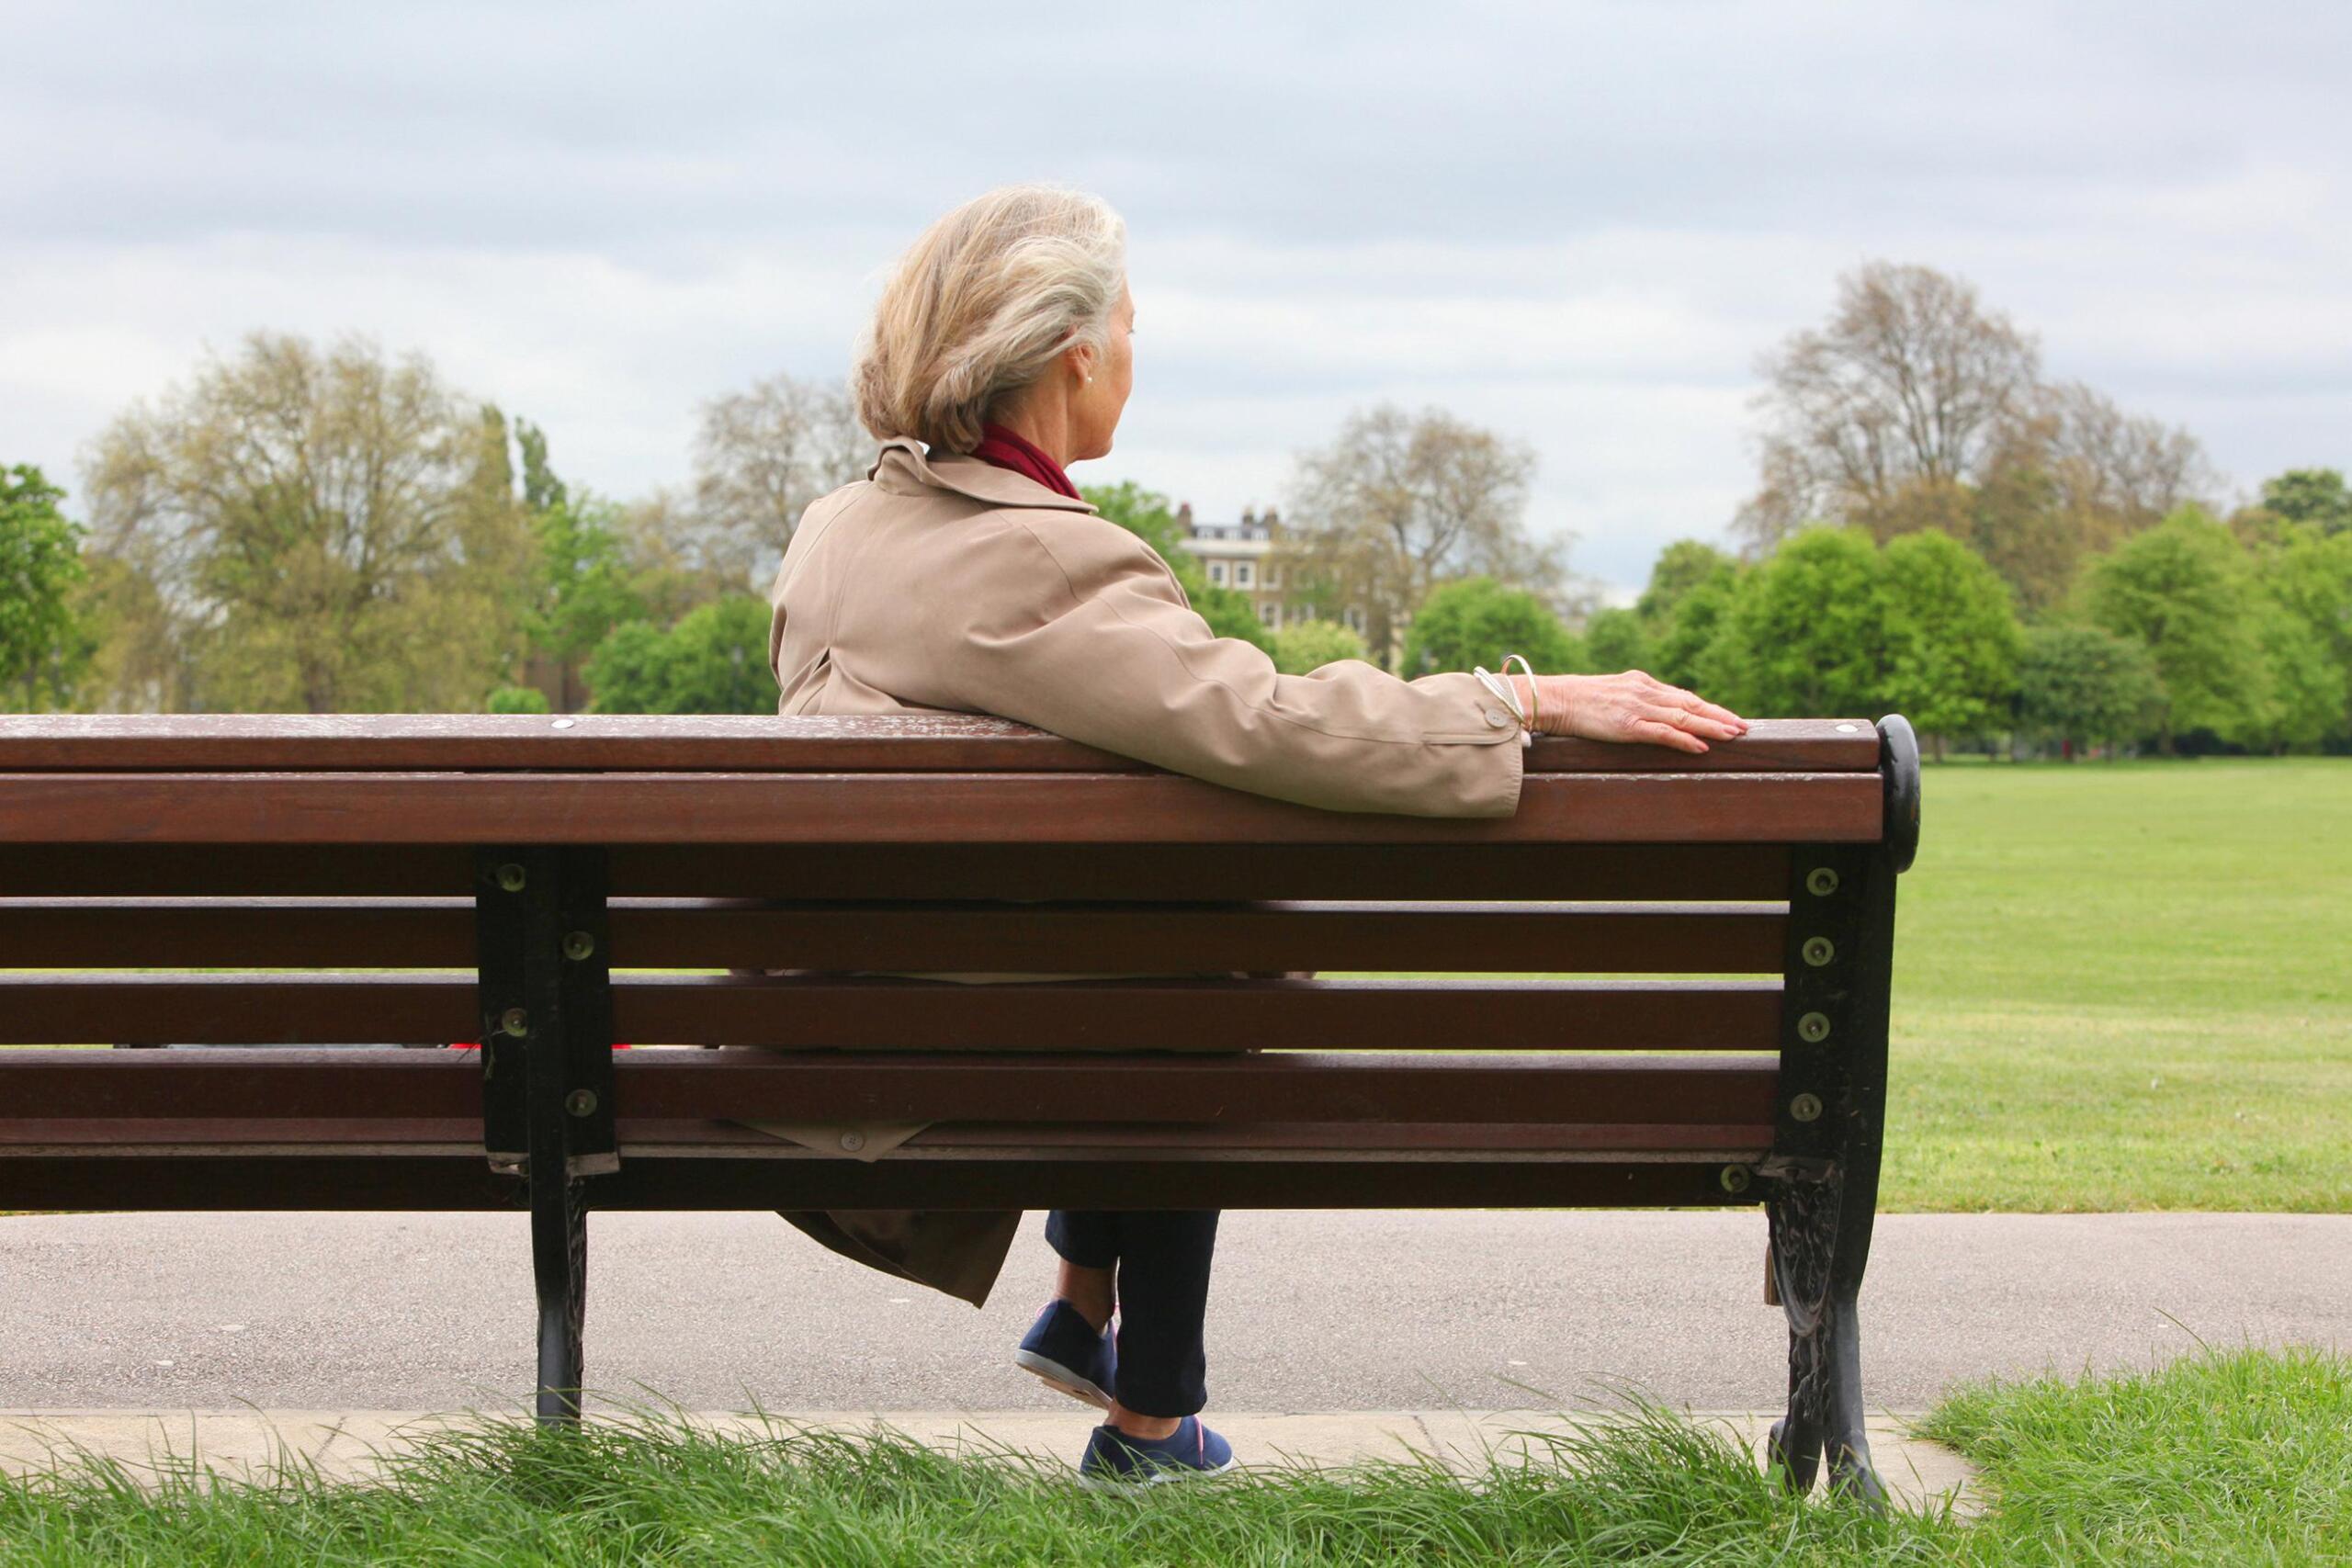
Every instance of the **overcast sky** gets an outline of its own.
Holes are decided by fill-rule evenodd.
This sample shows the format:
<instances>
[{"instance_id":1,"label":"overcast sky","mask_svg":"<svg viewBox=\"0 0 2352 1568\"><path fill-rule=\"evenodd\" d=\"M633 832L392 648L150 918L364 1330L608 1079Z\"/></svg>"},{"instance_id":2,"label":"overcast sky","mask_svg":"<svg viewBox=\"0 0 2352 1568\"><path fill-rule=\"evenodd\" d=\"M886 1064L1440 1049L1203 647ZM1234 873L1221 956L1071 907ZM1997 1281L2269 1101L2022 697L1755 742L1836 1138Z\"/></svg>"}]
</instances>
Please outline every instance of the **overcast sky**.
<instances>
[{"instance_id":1,"label":"overcast sky","mask_svg":"<svg viewBox=\"0 0 2352 1568\"><path fill-rule=\"evenodd\" d=\"M1530 522L1575 534L1577 570L1624 589L1674 536L1716 537L1749 483L1756 354L1826 314L1840 271L1879 256L1954 270L2041 338L2048 367L2197 433L2241 491L2284 467L2352 464L2352 6L2232 4L1407 4L891 7L842 4L54 5L0 0L11 64L0 124L0 462L36 461L73 486L84 445L113 414L256 328L370 335L388 349L424 351L460 387L547 426L560 473L620 497L684 479L697 402L771 372L837 378L886 263L936 213L994 183L1051 178L1106 196L1130 221L1138 381L1114 453L1078 479L1134 478L1219 517L1282 499L1295 456L1374 401L1439 405L1533 445L1541 462Z\"/></svg>"}]
</instances>

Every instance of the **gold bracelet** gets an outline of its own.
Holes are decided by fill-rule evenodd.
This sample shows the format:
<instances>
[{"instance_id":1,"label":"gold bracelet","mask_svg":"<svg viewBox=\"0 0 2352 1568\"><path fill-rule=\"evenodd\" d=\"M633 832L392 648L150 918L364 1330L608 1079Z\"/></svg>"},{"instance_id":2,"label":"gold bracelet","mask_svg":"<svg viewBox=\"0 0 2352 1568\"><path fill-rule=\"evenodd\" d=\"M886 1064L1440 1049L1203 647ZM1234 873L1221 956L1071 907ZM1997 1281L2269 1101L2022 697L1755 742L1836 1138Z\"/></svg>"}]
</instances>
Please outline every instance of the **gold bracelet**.
<instances>
[{"instance_id":1,"label":"gold bracelet","mask_svg":"<svg viewBox=\"0 0 2352 1568\"><path fill-rule=\"evenodd\" d=\"M1540 686L1539 680L1529 660L1516 653L1506 654L1498 671L1508 681L1510 673L1510 664L1515 660L1521 665L1530 682L1529 713L1526 721L1530 732L1541 733L1540 719Z\"/></svg>"}]
</instances>

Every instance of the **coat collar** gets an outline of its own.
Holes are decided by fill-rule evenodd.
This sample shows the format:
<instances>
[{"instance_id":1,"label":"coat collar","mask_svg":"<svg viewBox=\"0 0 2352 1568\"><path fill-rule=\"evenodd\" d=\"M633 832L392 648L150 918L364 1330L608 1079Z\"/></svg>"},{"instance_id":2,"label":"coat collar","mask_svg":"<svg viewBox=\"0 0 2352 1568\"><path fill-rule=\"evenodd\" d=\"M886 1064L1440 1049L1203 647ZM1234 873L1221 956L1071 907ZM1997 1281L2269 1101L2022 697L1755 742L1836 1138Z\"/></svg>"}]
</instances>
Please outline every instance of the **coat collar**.
<instances>
[{"instance_id":1,"label":"coat collar","mask_svg":"<svg viewBox=\"0 0 2352 1568\"><path fill-rule=\"evenodd\" d=\"M1026 477L967 455L928 455L922 444L911 437L899 436L884 441L868 478L889 487L926 487L959 494L994 506L1057 509L1094 513L1093 505L1082 500L1063 496Z\"/></svg>"}]
</instances>

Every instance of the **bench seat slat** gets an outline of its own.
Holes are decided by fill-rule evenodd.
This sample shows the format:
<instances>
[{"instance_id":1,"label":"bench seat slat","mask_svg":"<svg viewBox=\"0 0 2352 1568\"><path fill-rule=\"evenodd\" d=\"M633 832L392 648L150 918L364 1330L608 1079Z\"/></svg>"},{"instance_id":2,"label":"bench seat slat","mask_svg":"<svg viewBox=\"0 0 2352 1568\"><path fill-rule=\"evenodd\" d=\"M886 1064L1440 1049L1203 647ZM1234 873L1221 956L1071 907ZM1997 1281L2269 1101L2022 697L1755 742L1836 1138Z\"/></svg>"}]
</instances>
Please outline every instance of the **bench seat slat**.
<instances>
[{"instance_id":1,"label":"bench seat slat","mask_svg":"<svg viewBox=\"0 0 2352 1568\"><path fill-rule=\"evenodd\" d=\"M931 1157L997 1157L1006 1151L1055 1150L1148 1151L1164 1157L1242 1150L1472 1153L1514 1150L1654 1155L1705 1153L1715 1158L1756 1157L1771 1145L1770 1120L1747 1122L1236 1122L1228 1124L1165 1122L941 1123L926 1129L901 1146ZM429 1145L445 1151L479 1147L480 1122L464 1119L357 1118L171 1118L54 1120L0 1117L0 1193L6 1193L7 1159L74 1152L104 1158L130 1150L167 1151L255 1145L325 1153L344 1146ZM733 1122L621 1118L617 1124L623 1157L649 1156L661 1148L700 1152L722 1148L739 1151L741 1157L837 1158L840 1153L767 1137Z\"/></svg>"},{"instance_id":2,"label":"bench seat slat","mask_svg":"<svg viewBox=\"0 0 2352 1568\"><path fill-rule=\"evenodd\" d=\"M909 843L1165 843L1875 842L1883 834L1883 789L1876 773L1603 773L1527 776L1514 817L1470 819L1319 811L1168 773L0 773L0 840L61 843L163 841L301 844L497 843L810 843L881 840Z\"/></svg>"},{"instance_id":3,"label":"bench seat slat","mask_svg":"<svg viewBox=\"0 0 2352 1568\"><path fill-rule=\"evenodd\" d=\"M636 1157L596 1181L596 1209L703 1211L773 1208L1410 1208L1725 1206L1751 1201L1722 1189L1719 1162L1700 1152L1634 1160L1575 1153L1431 1156L1231 1154L1214 1159L1080 1151L1034 1158L1008 1150L1001 1158L899 1157L869 1165L830 1157ZM249 1152L0 1157L0 1206L44 1210L394 1211L408 1210L512 1211L525 1206L526 1184L491 1172L478 1149L412 1153L389 1145L377 1152L264 1154Z\"/></svg>"},{"instance_id":4,"label":"bench seat slat","mask_svg":"<svg viewBox=\"0 0 2352 1568\"><path fill-rule=\"evenodd\" d=\"M790 1053L743 1050L628 1052L616 1058L616 1105L625 1118L675 1120L731 1116L802 1122L961 1120L1028 1123L1095 1120L1112 1103L1130 1121L1211 1124L1222 1122L1769 1122L1779 1066L1773 1056L1643 1056L1270 1053L1251 1055L1145 1056L1072 1059L1065 1055ZM480 1066L471 1053L232 1048L201 1052L12 1051L0 1055L0 1101L15 1118L55 1123L237 1117L260 1125L276 1120L470 1119L479 1142Z\"/></svg>"},{"instance_id":5,"label":"bench seat slat","mask_svg":"<svg viewBox=\"0 0 2352 1568\"><path fill-rule=\"evenodd\" d=\"M1773 844L1644 844L1545 843L1386 846L1372 856L1347 845L1256 844L1245 853L1206 855L1182 845L868 845L615 846L609 857L614 897L978 899L1096 899L1146 886L1166 900L1353 898L1779 900L1787 893L1789 849ZM0 842L0 887L26 897L262 896L471 897L475 874L472 850L451 844L317 846L158 843L57 844Z\"/></svg>"},{"instance_id":6,"label":"bench seat slat","mask_svg":"<svg viewBox=\"0 0 2352 1568\"><path fill-rule=\"evenodd\" d=\"M631 1042L957 1051L1341 1049L1766 1050L1777 1045L1781 987L1779 979L1577 981L1116 981L962 986L944 982L628 975L613 983L615 1031ZM479 1033L476 988L469 976L69 975L0 976L0 1043L71 1043L96 1019L130 1042L252 1043L411 1043L463 1040Z\"/></svg>"},{"instance_id":7,"label":"bench seat slat","mask_svg":"<svg viewBox=\"0 0 2352 1568\"><path fill-rule=\"evenodd\" d=\"M1577 910L1535 903L1478 907L1407 902L1285 902L1242 909L1153 903L1078 904L1011 909L945 903L805 902L771 907L729 900L618 900L608 911L614 962L640 968L775 967L882 970L1132 972L1137 970L1399 970L1488 972L1778 973L1782 957L1785 908L1658 904ZM471 900L243 899L46 900L0 897L0 953L16 967L452 967L470 964L476 952Z\"/></svg>"}]
</instances>

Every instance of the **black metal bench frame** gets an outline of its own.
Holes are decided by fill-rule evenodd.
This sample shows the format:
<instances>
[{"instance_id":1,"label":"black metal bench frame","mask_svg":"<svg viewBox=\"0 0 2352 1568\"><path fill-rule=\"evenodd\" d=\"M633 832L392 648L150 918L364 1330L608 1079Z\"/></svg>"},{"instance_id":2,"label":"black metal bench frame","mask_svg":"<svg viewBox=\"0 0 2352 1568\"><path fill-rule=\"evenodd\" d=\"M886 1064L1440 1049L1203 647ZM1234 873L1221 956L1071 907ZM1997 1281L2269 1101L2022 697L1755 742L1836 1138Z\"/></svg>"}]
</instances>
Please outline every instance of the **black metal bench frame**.
<instances>
[{"instance_id":1,"label":"black metal bench frame","mask_svg":"<svg viewBox=\"0 0 2352 1568\"><path fill-rule=\"evenodd\" d=\"M1877 725L1884 822L1876 840L1790 846L1775 1111L1770 1154L1704 1172L1717 1191L1679 1189L1661 1201L1761 1204L1770 1218L1770 1287L1790 1325L1790 1404L1771 1439L1792 1487L1811 1487L1826 1455L1833 1483L1871 1498L1883 1495L1865 1439L1857 1297L1869 1255L1883 1139L1896 875L1909 866L1918 840L1919 760L1908 724L1894 716ZM610 846L525 840L477 846L473 855L483 1146L491 1173L529 1208L538 1314L537 1416L548 1424L577 1421L583 1377L586 1213L635 1185L621 1168L608 909ZM40 1201L40 1162L0 1163L0 1186L25 1187ZM38 830L7 832L21 858Z\"/></svg>"}]
</instances>

